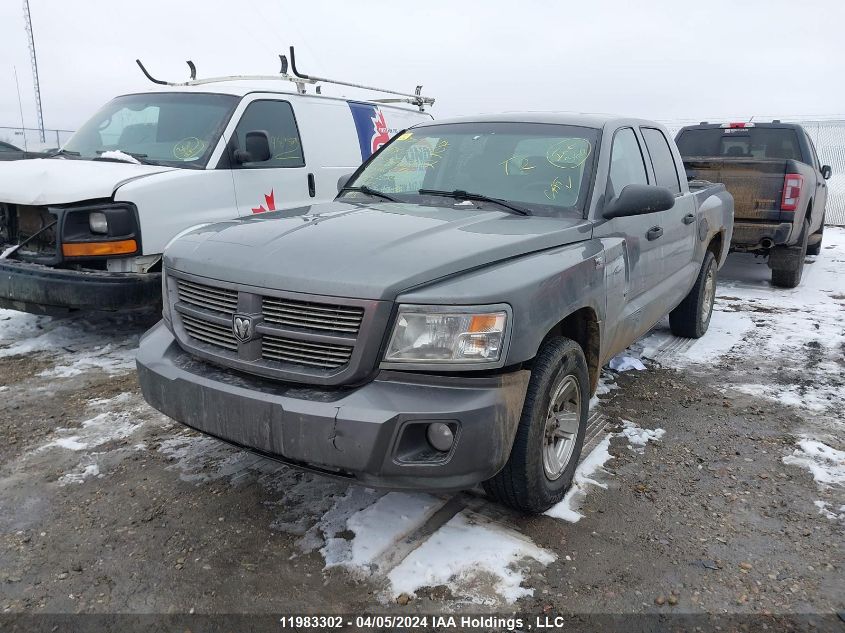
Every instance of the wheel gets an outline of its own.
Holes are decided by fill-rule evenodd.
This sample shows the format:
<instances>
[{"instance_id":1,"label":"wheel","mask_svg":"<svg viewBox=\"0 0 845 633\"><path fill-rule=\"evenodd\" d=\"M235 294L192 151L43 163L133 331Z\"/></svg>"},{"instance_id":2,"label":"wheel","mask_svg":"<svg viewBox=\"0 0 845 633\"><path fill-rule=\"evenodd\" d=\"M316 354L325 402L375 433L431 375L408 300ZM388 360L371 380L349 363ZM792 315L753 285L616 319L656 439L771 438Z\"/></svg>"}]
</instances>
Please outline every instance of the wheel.
<instances>
[{"instance_id":1,"label":"wheel","mask_svg":"<svg viewBox=\"0 0 845 633\"><path fill-rule=\"evenodd\" d=\"M773 253L777 259L772 267L772 285L785 288L794 288L798 286L801 280L803 271L805 258L808 252L808 243L809 223L805 220L799 247L776 247L779 249L792 250L791 256L785 257L779 257L779 253ZM780 265L782 260L783 265Z\"/></svg>"},{"instance_id":2,"label":"wheel","mask_svg":"<svg viewBox=\"0 0 845 633\"><path fill-rule=\"evenodd\" d=\"M820 254L822 246L822 240L824 231L825 223L825 218L823 214L820 228L813 235L819 236L818 242L808 246L807 251L807 255L811 255L815 256Z\"/></svg>"},{"instance_id":3,"label":"wheel","mask_svg":"<svg viewBox=\"0 0 845 633\"><path fill-rule=\"evenodd\" d=\"M535 359L520 420L508 462L496 476L483 483L487 494L499 502L528 513L541 513L561 500L571 485L583 444L589 409L589 380L586 360L580 346L568 338L555 338L544 344Z\"/></svg>"},{"instance_id":4,"label":"wheel","mask_svg":"<svg viewBox=\"0 0 845 633\"><path fill-rule=\"evenodd\" d=\"M686 297L669 315L671 332L676 336L690 338L699 338L705 334L709 326L715 300L717 277L717 263L714 255L711 251L707 251L701 269L694 285Z\"/></svg>"}]
</instances>

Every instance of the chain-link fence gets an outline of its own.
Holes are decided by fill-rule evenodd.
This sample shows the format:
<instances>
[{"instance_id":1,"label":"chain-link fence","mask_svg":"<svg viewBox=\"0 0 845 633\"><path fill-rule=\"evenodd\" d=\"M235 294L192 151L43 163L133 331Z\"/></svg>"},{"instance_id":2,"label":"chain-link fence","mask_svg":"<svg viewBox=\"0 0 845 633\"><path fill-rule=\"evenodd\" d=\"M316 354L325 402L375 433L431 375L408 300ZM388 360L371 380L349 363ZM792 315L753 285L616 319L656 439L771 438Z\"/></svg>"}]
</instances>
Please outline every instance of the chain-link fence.
<instances>
[{"instance_id":1,"label":"chain-link fence","mask_svg":"<svg viewBox=\"0 0 845 633\"><path fill-rule=\"evenodd\" d=\"M803 126L810 135L816 147L821 163L832 167L833 176L828 182L828 199L826 207L826 224L831 225L845 226L845 120L802 120L793 118L782 122L798 123ZM663 120L662 122L674 136L682 126L697 124L699 120ZM764 120L771 120L778 117L768 117ZM743 118L731 119L734 120L743 120ZM710 119L714 121L719 119Z\"/></svg>"},{"instance_id":2,"label":"chain-link fence","mask_svg":"<svg viewBox=\"0 0 845 633\"><path fill-rule=\"evenodd\" d=\"M68 140L73 133L71 130L51 129L45 129L45 141L42 143L40 139L40 130L33 128L9 127L0 126L0 140L11 144L21 149L34 152L60 147Z\"/></svg>"}]
</instances>

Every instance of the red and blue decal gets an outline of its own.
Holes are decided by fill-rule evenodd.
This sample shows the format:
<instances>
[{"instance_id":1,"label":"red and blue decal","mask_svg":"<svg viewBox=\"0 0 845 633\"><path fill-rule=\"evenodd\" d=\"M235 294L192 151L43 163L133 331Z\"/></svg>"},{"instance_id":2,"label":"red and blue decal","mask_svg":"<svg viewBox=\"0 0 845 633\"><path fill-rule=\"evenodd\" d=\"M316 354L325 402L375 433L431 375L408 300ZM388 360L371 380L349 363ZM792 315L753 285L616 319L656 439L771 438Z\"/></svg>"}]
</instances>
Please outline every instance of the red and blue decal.
<instances>
[{"instance_id":1,"label":"red and blue decal","mask_svg":"<svg viewBox=\"0 0 845 633\"><path fill-rule=\"evenodd\" d=\"M366 160L381 147L388 142L396 131L389 128L382 110L375 105L349 101L349 105L357 131L362 160Z\"/></svg>"}]
</instances>

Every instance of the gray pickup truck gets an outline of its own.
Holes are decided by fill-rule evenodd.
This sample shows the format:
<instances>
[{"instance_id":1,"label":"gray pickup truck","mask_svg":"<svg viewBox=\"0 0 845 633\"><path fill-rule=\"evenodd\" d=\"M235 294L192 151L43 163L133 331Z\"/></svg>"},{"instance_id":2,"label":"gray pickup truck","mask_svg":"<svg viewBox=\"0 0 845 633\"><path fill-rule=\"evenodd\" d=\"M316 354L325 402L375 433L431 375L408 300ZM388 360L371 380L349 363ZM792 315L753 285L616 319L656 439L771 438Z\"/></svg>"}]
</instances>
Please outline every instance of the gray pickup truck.
<instances>
[{"instance_id":1,"label":"gray pickup truck","mask_svg":"<svg viewBox=\"0 0 845 633\"><path fill-rule=\"evenodd\" d=\"M688 186L678 150L664 128L645 120L549 114L512 114L420 124L399 134L350 177L339 182L340 193L333 202L198 227L171 242L164 255L164 319L143 337L137 359L143 395L156 409L197 430L295 466L373 486L403 489L454 490L482 483L493 498L527 512L542 512L560 500L571 484L583 442L591 394L596 390L601 366L668 314L676 335L699 338L707 330L714 301L717 270L725 260L731 236L733 200L722 184Z\"/></svg>"},{"instance_id":2,"label":"gray pickup truck","mask_svg":"<svg viewBox=\"0 0 845 633\"><path fill-rule=\"evenodd\" d=\"M784 123L776 120L769 123L738 122L717 124L707 123L681 128L676 139L689 179L704 179L723 183L735 199L735 222L730 251L749 252L765 256L772 271L772 282L775 286L793 288L800 283L806 255L819 255L822 246L827 196L827 181L832 175L831 166L821 164L810 136L800 125Z\"/></svg>"}]
</instances>

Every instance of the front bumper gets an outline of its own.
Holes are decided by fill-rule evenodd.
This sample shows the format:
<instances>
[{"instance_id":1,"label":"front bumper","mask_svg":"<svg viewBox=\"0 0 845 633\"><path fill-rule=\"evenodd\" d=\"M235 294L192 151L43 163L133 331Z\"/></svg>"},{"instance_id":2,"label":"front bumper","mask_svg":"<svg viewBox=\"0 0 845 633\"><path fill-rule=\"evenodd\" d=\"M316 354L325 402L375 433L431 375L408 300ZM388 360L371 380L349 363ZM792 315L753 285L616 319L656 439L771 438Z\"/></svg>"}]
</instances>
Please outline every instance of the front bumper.
<instances>
[{"instance_id":1,"label":"front bumper","mask_svg":"<svg viewBox=\"0 0 845 633\"><path fill-rule=\"evenodd\" d=\"M162 321L143 337L137 357L140 384L145 399L155 408L183 424L220 439L301 468L358 481L366 485L398 489L453 490L470 487L495 475L508 459L521 412L530 372L523 370L482 378L447 377L382 371L375 380L360 387L326 389L280 383L221 369L194 358L182 350ZM432 456L414 452L415 437L425 441L418 431L429 421L443 421L455 426L455 441L450 453Z\"/></svg>"},{"instance_id":2,"label":"front bumper","mask_svg":"<svg viewBox=\"0 0 845 633\"><path fill-rule=\"evenodd\" d=\"M73 309L106 310L130 309L150 306L159 301L161 290L161 273L114 273L103 271L84 271L53 268L44 265L12 260L0 260L0 307L31 312L48 314Z\"/></svg>"},{"instance_id":3,"label":"front bumper","mask_svg":"<svg viewBox=\"0 0 845 633\"><path fill-rule=\"evenodd\" d=\"M731 250L738 251L754 250L763 248L762 243L764 239L770 239L774 245L787 244L790 239L793 227L792 223L745 222L734 220L733 233L731 240Z\"/></svg>"}]
</instances>

